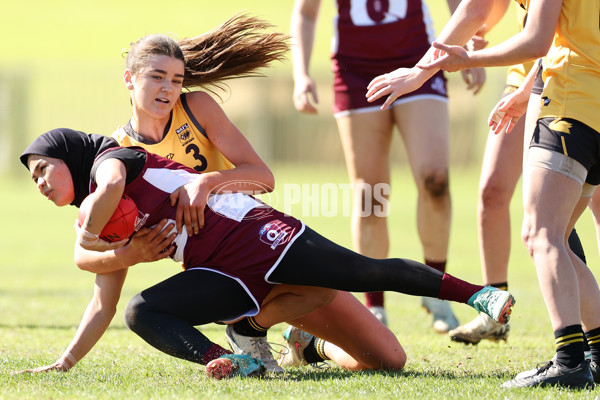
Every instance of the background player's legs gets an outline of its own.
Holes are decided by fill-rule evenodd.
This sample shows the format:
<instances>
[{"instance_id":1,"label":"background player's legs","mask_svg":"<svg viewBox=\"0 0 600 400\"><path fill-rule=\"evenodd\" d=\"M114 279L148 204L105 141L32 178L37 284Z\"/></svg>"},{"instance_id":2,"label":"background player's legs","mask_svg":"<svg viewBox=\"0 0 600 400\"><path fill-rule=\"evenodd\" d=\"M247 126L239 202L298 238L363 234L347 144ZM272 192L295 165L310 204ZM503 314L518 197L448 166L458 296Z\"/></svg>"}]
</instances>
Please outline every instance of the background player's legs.
<instances>
[{"instance_id":1,"label":"background player's legs","mask_svg":"<svg viewBox=\"0 0 600 400\"><path fill-rule=\"evenodd\" d=\"M352 216L352 236L354 249L361 254L374 258L386 258L388 254L389 240L386 217L376 215L373 208L382 206L374 195L373 190L376 184L384 184L389 186L390 179L389 158L393 125L391 111L374 111L372 112L357 112L336 118L350 180L353 187L354 198ZM383 292L366 294L366 305L386 324L387 318L383 309L384 303Z\"/></svg>"},{"instance_id":2,"label":"background player's legs","mask_svg":"<svg viewBox=\"0 0 600 400\"><path fill-rule=\"evenodd\" d=\"M451 199L449 189L449 120L447 102L435 99L416 99L393 107L394 119L405 145L412 173L418 190L417 211L417 229L423 249L425 263L445 273L448 250L451 218ZM423 306L433 314L433 326L436 331L442 333L457 327L458 323L448 303L435 299L423 298Z\"/></svg>"},{"instance_id":3,"label":"background player's legs","mask_svg":"<svg viewBox=\"0 0 600 400\"><path fill-rule=\"evenodd\" d=\"M510 134L497 134L489 133L484 154L479 185L478 218L478 235L483 283L507 290L508 286L507 272L511 246L511 236L510 203L522 170L523 136L525 121L525 115L517 123ZM484 314L480 314L477 318L449 332L450 337L456 341L475 344L483 339L500 340L506 340L509 326L497 324Z\"/></svg>"}]
</instances>

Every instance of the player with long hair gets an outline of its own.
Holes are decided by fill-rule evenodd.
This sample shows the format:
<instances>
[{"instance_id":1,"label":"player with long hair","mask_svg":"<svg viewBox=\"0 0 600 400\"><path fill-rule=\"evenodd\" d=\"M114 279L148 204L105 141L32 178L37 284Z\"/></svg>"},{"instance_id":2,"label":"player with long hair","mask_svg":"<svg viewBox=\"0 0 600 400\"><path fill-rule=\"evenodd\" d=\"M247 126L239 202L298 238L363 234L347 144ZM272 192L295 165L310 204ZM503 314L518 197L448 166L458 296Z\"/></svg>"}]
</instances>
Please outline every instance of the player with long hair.
<instances>
[{"instance_id":1,"label":"player with long hair","mask_svg":"<svg viewBox=\"0 0 600 400\"><path fill-rule=\"evenodd\" d=\"M259 192L273 190L274 176L242 134L207 92L223 86L227 79L258 74L260 68L283 58L288 48L286 34L265 32L271 24L252 17L238 15L205 34L177 42L168 36L159 34L148 35L133 43L127 53L124 79L133 107L131 119L112 134L120 144L126 146L136 145L204 173L171 194L172 203L177 205L176 226L180 233L184 222L189 235L198 234L202 229L207 196L217 185L230 192L244 191ZM287 321L342 346L332 358L342 367L350 369L385 368L400 369L404 364L403 352L395 335L376 320L352 294L308 286L278 285L265 297L259 315L244 318L226 328L227 339L234 350L261 359L269 372L282 372L273 357L266 339L268 328L277 323ZM115 314L126 272L122 269L97 275L94 292L75 337L66 350L71 356L69 367L85 356L105 332ZM163 222L152 229L140 229L129 243L111 253L100 253L80 249L80 264L84 269L126 267L167 257L175 235L168 235ZM55 363L37 370L65 369L63 364ZM350 330L355 333L352 337L346 334ZM191 91L182 94L184 87Z\"/></svg>"},{"instance_id":2,"label":"player with long hair","mask_svg":"<svg viewBox=\"0 0 600 400\"><path fill-rule=\"evenodd\" d=\"M465 303L503 323L507 323L514 300L510 293L495 288L473 285L420 263L406 259L371 259L348 250L324 238L296 219L282 213L247 195L239 193L210 194L204 213L204 228L190 237L187 232L177 233L175 226L165 228L174 238L170 258L183 263L184 271L143 291L131 300L126 310L126 321L129 327L151 345L172 356L203 364L225 355L229 352L206 338L195 326L211 322L232 320L241 316L256 314L273 286L280 283L361 292L390 290L412 295L427 296ZM81 249L113 253L123 242L108 243L99 238L99 234L111 216L124 193L137 202L140 218L137 229L175 220L177 211L171 204L170 195L182 185L197 178L197 171L137 147L122 148L111 138L65 129L56 129L39 136L21 155L20 160L28 169L41 194L58 206L72 205L79 207L83 199L93 193L89 212L77 232L74 261L79 265L88 263L81 256ZM112 263L88 268L95 273L108 273L129 268ZM56 362L65 368L78 356L68 352Z\"/></svg>"}]
</instances>

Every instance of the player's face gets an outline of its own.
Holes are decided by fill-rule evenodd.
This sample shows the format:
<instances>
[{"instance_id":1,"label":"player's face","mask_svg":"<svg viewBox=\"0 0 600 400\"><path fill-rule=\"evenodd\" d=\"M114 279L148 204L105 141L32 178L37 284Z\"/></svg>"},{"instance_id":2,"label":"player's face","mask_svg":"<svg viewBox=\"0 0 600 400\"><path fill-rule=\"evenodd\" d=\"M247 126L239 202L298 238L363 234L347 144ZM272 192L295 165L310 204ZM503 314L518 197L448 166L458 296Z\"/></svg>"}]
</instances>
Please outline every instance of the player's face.
<instances>
[{"instance_id":1,"label":"player's face","mask_svg":"<svg viewBox=\"0 0 600 400\"><path fill-rule=\"evenodd\" d=\"M39 190L47 199L52 201L59 207L70 204L74 199L74 187L71 174L66 164L62 160L45 156L35 155L30 155L28 159L28 165L33 180L36 184Z\"/></svg>"},{"instance_id":2,"label":"player's face","mask_svg":"<svg viewBox=\"0 0 600 400\"><path fill-rule=\"evenodd\" d=\"M181 60L171 57L163 55L151 55L146 65L138 71L136 75L131 75L130 71L126 69L124 78L127 86L132 92L132 99L135 110L139 118L142 114L146 114L154 118L168 118L182 90L184 74L184 64Z\"/></svg>"}]
</instances>

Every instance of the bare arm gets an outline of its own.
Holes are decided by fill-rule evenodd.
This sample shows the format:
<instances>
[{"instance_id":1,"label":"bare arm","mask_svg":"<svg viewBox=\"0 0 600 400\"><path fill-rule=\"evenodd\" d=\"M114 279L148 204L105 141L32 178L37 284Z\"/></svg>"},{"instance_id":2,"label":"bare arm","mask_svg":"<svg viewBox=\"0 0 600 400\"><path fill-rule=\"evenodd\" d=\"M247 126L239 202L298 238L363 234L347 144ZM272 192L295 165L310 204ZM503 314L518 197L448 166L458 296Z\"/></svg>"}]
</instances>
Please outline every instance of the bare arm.
<instances>
[{"instance_id":1,"label":"bare arm","mask_svg":"<svg viewBox=\"0 0 600 400\"><path fill-rule=\"evenodd\" d=\"M67 348L64 354L54 363L46 366L20 371L20 373L29 372L34 373L55 370L66 371L71 368L89 352L100 339L110 324L116 312L116 307L119 300L123 284L127 274L127 269L123 269L109 274L98 274L96 278L93 297L86 309L74 338Z\"/></svg>"},{"instance_id":2,"label":"bare arm","mask_svg":"<svg viewBox=\"0 0 600 400\"><path fill-rule=\"evenodd\" d=\"M298 111L305 113L317 113L317 109L311 104L310 97L316 103L318 103L318 97L315 82L311 77L309 71L310 60L313 48L317 21L321 0L296 0L293 9L290 28L292 39L292 46L293 72L294 86L293 99L295 107Z\"/></svg>"},{"instance_id":3,"label":"bare arm","mask_svg":"<svg viewBox=\"0 0 600 400\"><path fill-rule=\"evenodd\" d=\"M440 51L440 57L432 62L423 63L423 67L437 71L440 68L450 71L454 71L466 68L489 66L502 66L522 63L545 56L550 48L556 29L562 5L562 0L540 0L531 3L528 13L528 20L523 30L505 41L491 48L472 52L468 52L455 46L448 46L445 42L434 43L434 47Z\"/></svg>"}]
</instances>

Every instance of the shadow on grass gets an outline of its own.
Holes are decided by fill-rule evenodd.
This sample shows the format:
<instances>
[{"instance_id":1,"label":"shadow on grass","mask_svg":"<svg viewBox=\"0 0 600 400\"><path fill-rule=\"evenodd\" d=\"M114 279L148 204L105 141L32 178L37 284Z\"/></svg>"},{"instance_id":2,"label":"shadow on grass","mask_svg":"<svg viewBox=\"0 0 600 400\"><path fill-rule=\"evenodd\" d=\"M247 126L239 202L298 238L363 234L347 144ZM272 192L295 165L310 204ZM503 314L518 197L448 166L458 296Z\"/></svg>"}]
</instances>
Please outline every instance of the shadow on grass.
<instances>
[{"instance_id":1,"label":"shadow on grass","mask_svg":"<svg viewBox=\"0 0 600 400\"><path fill-rule=\"evenodd\" d=\"M506 371L498 371L487 373L467 373L464 371L454 372L445 370L427 371L404 370L398 371L391 370L367 371L349 371L336 367L322 368L303 367L287 369L285 373L280 376L276 375L268 375L260 379L274 380L313 381L336 380L342 380L358 376L365 377L398 378L405 380L427 380L433 378L447 380L484 379L494 378L503 381L509 380L514 378L514 374Z\"/></svg>"},{"instance_id":2,"label":"shadow on grass","mask_svg":"<svg viewBox=\"0 0 600 400\"><path fill-rule=\"evenodd\" d=\"M29 330L27 329L35 330L39 329L56 330L76 330L79 326L74 324L68 325L44 324L35 324L31 323L25 324L4 324L0 323L0 329L18 329ZM120 331L125 330L129 330L129 328L125 326L121 325L122 326L117 325L115 326L110 326L107 330L116 330Z\"/></svg>"}]
</instances>

